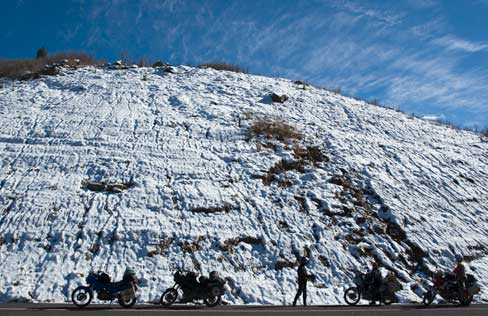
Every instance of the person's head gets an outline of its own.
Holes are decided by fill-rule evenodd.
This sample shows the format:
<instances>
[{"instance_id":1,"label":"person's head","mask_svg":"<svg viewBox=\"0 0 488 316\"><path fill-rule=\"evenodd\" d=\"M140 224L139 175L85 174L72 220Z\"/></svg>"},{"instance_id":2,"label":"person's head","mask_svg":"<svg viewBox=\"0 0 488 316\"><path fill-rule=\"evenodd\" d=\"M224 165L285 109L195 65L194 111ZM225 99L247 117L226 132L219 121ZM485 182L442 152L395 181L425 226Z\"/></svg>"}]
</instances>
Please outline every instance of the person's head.
<instances>
[{"instance_id":1,"label":"person's head","mask_svg":"<svg viewBox=\"0 0 488 316\"><path fill-rule=\"evenodd\" d=\"M136 274L134 269L130 267L126 267L125 271L124 272L125 275L134 275Z\"/></svg>"},{"instance_id":2,"label":"person's head","mask_svg":"<svg viewBox=\"0 0 488 316\"><path fill-rule=\"evenodd\" d=\"M376 262L372 262L372 269L378 269L379 267L378 263Z\"/></svg>"},{"instance_id":3,"label":"person's head","mask_svg":"<svg viewBox=\"0 0 488 316\"><path fill-rule=\"evenodd\" d=\"M459 254L458 253L455 257L457 263L461 263L463 260L463 256Z\"/></svg>"},{"instance_id":4,"label":"person's head","mask_svg":"<svg viewBox=\"0 0 488 316\"><path fill-rule=\"evenodd\" d=\"M215 280L219 278L219 275L217 271L214 271L210 272L209 276L210 280Z\"/></svg>"},{"instance_id":5,"label":"person's head","mask_svg":"<svg viewBox=\"0 0 488 316\"><path fill-rule=\"evenodd\" d=\"M299 260L300 265L303 266L307 265L309 261L307 257L301 257Z\"/></svg>"}]
</instances>

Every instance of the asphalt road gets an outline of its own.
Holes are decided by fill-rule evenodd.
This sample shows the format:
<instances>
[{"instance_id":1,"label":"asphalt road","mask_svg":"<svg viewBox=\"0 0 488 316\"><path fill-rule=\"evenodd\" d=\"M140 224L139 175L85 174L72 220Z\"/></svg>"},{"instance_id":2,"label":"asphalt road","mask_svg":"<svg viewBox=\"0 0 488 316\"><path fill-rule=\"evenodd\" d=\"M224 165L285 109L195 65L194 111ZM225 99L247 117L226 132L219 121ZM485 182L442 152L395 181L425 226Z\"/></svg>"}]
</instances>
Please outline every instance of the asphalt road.
<instances>
[{"instance_id":1,"label":"asphalt road","mask_svg":"<svg viewBox=\"0 0 488 316\"><path fill-rule=\"evenodd\" d=\"M137 305L130 309L122 309L117 304L107 305L91 305L81 310L72 305L64 304L26 304L17 303L13 304L0 304L0 316L41 316L76 315L96 316L117 315L184 315L207 316L215 315L226 316L241 316L245 315L262 316L280 315L335 316L353 315L370 316L376 315L387 316L429 316L434 315L451 316L459 316L463 315L474 316L488 315L488 304L478 304L467 307L461 307L453 305L435 305L427 308L419 305L366 306L320 306L298 307L294 308L290 306L224 306L213 308L209 308L201 306L178 306L168 309L155 305Z\"/></svg>"}]
</instances>

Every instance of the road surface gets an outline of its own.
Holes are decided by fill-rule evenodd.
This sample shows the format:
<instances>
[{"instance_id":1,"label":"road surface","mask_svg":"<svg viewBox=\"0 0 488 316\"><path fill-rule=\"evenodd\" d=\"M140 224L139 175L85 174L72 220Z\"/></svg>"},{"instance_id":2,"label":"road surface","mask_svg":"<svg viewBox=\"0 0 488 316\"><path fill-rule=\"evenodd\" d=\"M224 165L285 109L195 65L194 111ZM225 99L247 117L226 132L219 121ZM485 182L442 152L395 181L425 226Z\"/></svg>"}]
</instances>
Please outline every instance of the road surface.
<instances>
[{"instance_id":1,"label":"road surface","mask_svg":"<svg viewBox=\"0 0 488 316\"><path fill-rule=\"evenodd\" d=\"M154 305L137 305L130 309L124 309L115 304L109 305L91 305L81 310L72 305L64 304L30 304L17 303L13 304L0 304L0 316L57 316L61 315L110 316L122 315L141 316L151 315L172 316L182 315L205 316L243 316L247 315L258 316L286 315L329 316L341 316L350 315L371 316L375 315L386 316L454 316L475 316L488 315L488 304L475 304L468 307L463 307L452 305L435 305L427 308L419 305L366 306L320 306L298 307L294 308L289 306L222 306L215 308L209 308L202 306L193 306L187 305L174 307L169 309Z\"/></svg>"}]
</instances>

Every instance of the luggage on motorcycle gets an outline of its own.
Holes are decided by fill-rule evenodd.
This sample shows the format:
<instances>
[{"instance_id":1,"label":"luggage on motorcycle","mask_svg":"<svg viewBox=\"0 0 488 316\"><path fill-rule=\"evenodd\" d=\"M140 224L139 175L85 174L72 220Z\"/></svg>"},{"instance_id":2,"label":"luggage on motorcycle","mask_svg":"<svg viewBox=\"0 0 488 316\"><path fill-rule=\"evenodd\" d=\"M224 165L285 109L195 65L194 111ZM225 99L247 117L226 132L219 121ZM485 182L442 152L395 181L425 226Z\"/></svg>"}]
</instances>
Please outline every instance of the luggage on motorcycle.
<instances>
[{"instance_id":1,"label":"luggage on motorcycle","mask_svg":"<svg viewBox=\"0 0 488 316\"><path fill-rule=\"evenodd\" d=\"M126 282L130 282L134 280L136 275L136 274L135 270L128 268L127 268L124 273L123 277L123 281Z\"/></svg>"},{"instance_id":2,"label":"luggage on motorcycle","mask_svg":"<svg viewBox=\"0 0 488 316\"><path fill-rule=\"evenodd\" d=\"M467 274L466 277L466 283L468 284L475 283L476 281L476 277L475 279L474 275L470 274Z\"/></svg>"},{"instance_id":3,"label":"luggage on motorcycle","mask_svg":"<svg viewBox=\"0 0 488 316\"><path fill-rule=\"evenodd\" d=\"M109 283L111 282L111 278L107 273L100 271L97 274L97 279L102 283Z\"/></svg>"},{"instance_id":4,"label":"luggage on motorcycle","mask_svg":"<svg viewBox=\"0 0 488 316\"><path fill-rule=\"evenodd\" d=\"M353 280L354 284L356 284L357 287L364 287L365 285L365 283L363 277L360 275L356 275Z\"/></svg>"},{"instance_id":5,"label":"luggage on motorcycle","mask_svg":"<svg viewBox=\"0 0 488 316\"><path fill-rule=\"evenodd\" d=\"M200 276L199 278L198 276L198 282L203 285L207 285L210 281L210 279L204 276Z\"/></svg>"},{"instance_id":6,"label":"luggage on motorcycle","mask_svg":"<svg viewBox=\"0 0 488 316\"><path fill-rule=\"evenodd\" d=\"M402 290L402 286L401 284L398 280L394 273L388 273L386 277L385 278L386 289L390 292L393 293Z\"/></svg>"},{"instance_id":7,"label":"luggage on motorcycle","mask_svg":"<svg viewBox=\"0 0 488 316\"><path fill-rule=\"evenodd\" d=\"M471 297L477 294L481 291L481 288L476 284L474 285L473 285L467 288L468 292L468 295Z\"/></svg>"}]
</instances>

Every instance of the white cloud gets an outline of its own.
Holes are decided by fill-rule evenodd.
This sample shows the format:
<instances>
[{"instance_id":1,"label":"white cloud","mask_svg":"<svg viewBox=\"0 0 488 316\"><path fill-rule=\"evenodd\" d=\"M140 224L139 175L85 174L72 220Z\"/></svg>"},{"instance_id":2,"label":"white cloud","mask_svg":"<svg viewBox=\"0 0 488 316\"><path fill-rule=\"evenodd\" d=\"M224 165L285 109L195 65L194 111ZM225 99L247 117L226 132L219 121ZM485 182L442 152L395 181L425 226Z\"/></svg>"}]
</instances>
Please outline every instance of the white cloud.
<instances>
[{"instance_id":1,"label":"white cloud","mask_svg":"<svg viewBox=\"0 0 488 316\"><path fill-rule=\"evenodd\" d=\"M426 115L422 117L422 119L432 121L441 121L445 119L445 116L443 115Z\"/></svg>"},{"instance_id":2,"label":"white cloud","mask_svg":"<svg viewBox=\"0 0 488 316\"><path fill-rule=\"evenodd\" d=\"M450 50L458 50L467 52L471 52L488 51L488 43L484 43L474 42L453 36L454 35L447 35L442 37L434 39L432 43L443 46Z\"/></svg>"}]
</instances>

